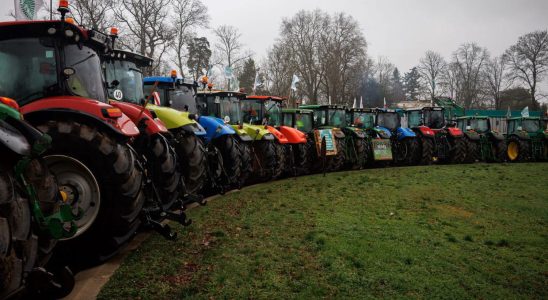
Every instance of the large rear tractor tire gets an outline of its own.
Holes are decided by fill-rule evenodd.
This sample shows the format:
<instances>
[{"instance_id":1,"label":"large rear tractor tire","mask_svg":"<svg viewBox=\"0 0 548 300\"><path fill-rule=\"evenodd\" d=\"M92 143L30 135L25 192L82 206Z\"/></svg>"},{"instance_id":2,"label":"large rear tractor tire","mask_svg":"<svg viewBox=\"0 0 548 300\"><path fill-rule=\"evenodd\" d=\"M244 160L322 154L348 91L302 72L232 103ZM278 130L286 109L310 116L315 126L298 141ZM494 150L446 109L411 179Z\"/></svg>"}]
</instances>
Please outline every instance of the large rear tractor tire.
<instances>
[{"instance_id":1,"label":"large rear tractor tire","mask_svg":"<svg viewBox=\"0 0 548 300\"><path fill-rule=\"evenodd\" d=\"M245 186L253 172L254 159L253 152L250 142L241 141L239 144L240 148L240 153L241 163L240 167L239 186L241 187Z\"/></svg>"},{"instance_id":2,"label":"large rear tractor tire","mask_svg":"<svg viewBox=\"0 0 548 300\"><path fill-rule=\"evenodd\" d=\"M186 193L191 194L200 194L207 181L207 170L208 166L207 159L207 152L202 140L195 135L194 133L181 130L174 133L173 145L178 156L182 174L186 189Z\"/></svg>"},{"instance_id":3,"label":"large rear tractor tire","mask_svg":"<svg viewBox=\"0 0 548 300\"><path fill-rule=\"evenodd\" d=\"M501 163L506 161L507 157L507 146L504 140L494 140L492 144L491 143L492 161L494 162Z\"/></svg>"},{"instance_id":4,"label":"large rear tractor tire","mask_svg":"<svg viewBox=\"0 0 548 300\"><path fill-rule=\"evenodd\" d=\"M294 162L297 174L298 175L305 175L310 173L310 167L309 154L308 156L310 144L308 142L306 143L295 144L291 145L293 149Z\"/></svg>"},{"instance_id":5,"label":"large rear tractor tire","mask_svg":"<svg viewBox=\"0 0 548 300\"><path fill-rule=\"evenodd\" d=\"M354 149L350 151L355 151L355 153L353 153L357 156L355 157L356 161L352 164L351 168L354 170L357 170L365 168L367 163L366 157L367 155L367 141L363 138L355 137L354 135L353 139L354 143Z\"/></svg>"},{"instance_id":6,"label":"large rear tractor tire","mask_svg":"<svg viewBox=\"0 0 548 300\"><path fill-rule=\"evenodd\" d=\"M329 165L330 165L329 171L335 172L338 171L342 170L346 161L346 156L345 152L346 148L346 143L344 138L335 138L337 150L337 154L335 156L331 156L330 159L331 161Z\"/></svg>"},{"instance_id":7,"label":"large rear tractor tire","mask_svg":"<svg viewBox=\"0 0 548 300\"><path fill-rule=\"evenodd\" d=\"M4 299L22 290L25 285L24 278L26 278L34 266L38 258L38 238L31 233L32 217L30 209L29 200L22 197L21 193L16 186L13 173L3 169L0 169L0 299Z\"/></svg>"},{"instance_id":8,"label":"large rear tractor tire","mask_svg":"<svg viewBox=\"0 0 548 300\"><path fill-rule=\"evenodd\" d=\"M151 137L151 144L147 152L147 158L152 167L152 180L159 194L163 210L170 210L178 199L180 194L180 185L181 175L178 169L177 160L175 152L164 136L160 134L157 134Z\"/></svg>"},{"instance_id":9,"label":"large rear tractor tire","mask_svg":"<svg viewBox=\"0 0 548 300\"><path fill-rule=\"evenodd\" d=\"M264 140L262 141L256 141L253 143L254 159L253 167L254 172L257 176L258 180L264 182L272 180L277 173L280 166L278 159L279 151L276 145L276 142L271 140Z\"/></svg>"},{"instance_id":10,"label":"large rear tractor tire","mask_svg":"<svg viewBox=\"0 0 548 300\"><path fill-rule=\"evenodd\" d=\"M465 163L474 163L480 159L480 150L481 152L479 141L468 139L470 138L465 138L466 144L466 150Z\"/></svg>"},{"instance_id":11,"label":"large rear tractor tire","mask_svg":"<svg viewBox=\"0 0 548 300\"><path fill-rule=\"evenodd\" d=\"M400 149L401 153L399 153L400 157L399 160L401 164L409 166L414 165L417 163L416 159L416 155L419 151L419 142L417 138L407 138L402 141L399 141L400 145Z\"/></svg>"},{"instance_id":12,"label":"large rear tractor tire","mask_svg":"<svg viewBox=\"0 0 548 300\"><path fill-rule=\"evenodd\" d=\"M432 165L433 151L434 146L432 138L420 137L418 144L419 145L418 150L416 153L418 157L415 162L415 164L426 165Z\"/></svg>"},{"instance_id":13,"label":"large rear tractor tire","mask_svg":"<svg viewBox=\"0 0 548 300\"><path fill-rule=\"evenodd\" d=\"M289 158L287 157L288 153L286 153L285 149L285 145L275 142L276 152L276 166L273 173L273 178L271 179L275 180L281 178L284 173L284 171L288 167L293 167L287 165L291 162L289 162Z\"/></svg>"},{"instance_id":14,"label":"large rear tractor tire","mask_svg":"<svg viewBox=\"0 0 548 300\"><path fill-rule=\"evenodd\" d=\"M67 194L69 202L73 208L73 212L80 215L77 220L78 230L75 236L59 243L52 259L57 264L68 264L76 269L96 264L104 261L116 254L134 235L140 224L139 216L145 201L143 190L143 177L134 152L124 143L119 141L108 133L89 125L70 121L48 121L37 126L41 131L50 135L53 140L51 149L47 151L46 161L51 171L57 178L60 190Z\"/></svg>"},{"instance_id":15,"label":"large rear tractor tire","mask_svg":"<svg viewBox=\"0 0 548 300\"><path fill-rule=\"evenodd\" d=\"M460 164L465 162L466 158L466 142L465 138L450 138L449 141L450 147L449 158L448 162L454 164Z\"/></svg>"},{"instance_id":16,"label":"large rear tractor tire","mask_svg":"<svg viewBox=\"0 0 548 300\"><path fill-rule=\"evenodd\" d=\"M531 150L530 143L526 140L520 139L516 136L512 136L508 139L507 148L507 157L509 162L522 162L530 160L530 154Z\"/></svg>"},{"instance_id":17,"label":"large rear tractor tire","mask_svg":"<svg viewBox=\"0 0 548 300\"><path fill-rule=\"evenodd\" d=\"M214 140L214 143L221 153L223 162L223 167L229 182L231 186L240 188L241 166L242 165L241 158L241 152L239 143L233 135L224 135L219 138Z\"/></svg>"}]
</instances>

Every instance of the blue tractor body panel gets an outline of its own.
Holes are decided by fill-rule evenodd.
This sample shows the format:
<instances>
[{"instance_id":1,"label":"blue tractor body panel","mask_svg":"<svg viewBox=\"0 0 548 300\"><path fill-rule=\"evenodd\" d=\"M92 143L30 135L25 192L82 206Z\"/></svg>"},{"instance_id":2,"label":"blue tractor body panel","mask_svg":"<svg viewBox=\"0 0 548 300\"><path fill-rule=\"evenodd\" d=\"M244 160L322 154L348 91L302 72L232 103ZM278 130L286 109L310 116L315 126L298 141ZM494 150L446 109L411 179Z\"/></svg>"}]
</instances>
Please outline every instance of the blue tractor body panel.
<instances>
[{"instance_id":1,"label":"blue tractor body panel","mask_svg":"<svg viewBox=\"0 0 548 300\"><path fill-rule=\"evenodd\" d=\"M401 140L407 138L415 138L416 136L412 129L399 127L397 130L397 136L398 140Z\"/></svg>"},{"instance_id":2,"label":"blue tractor body panel","mask_svg":"<svg viewBox=\"0 0 548 300\"><path fill-rule=\"evenodd\" d=\"M207 143L211 142L214 139L218 138L224 135L232 135L236 134L235 130L230 126L226 124L221 118L219 118L208 116L199 116L198 123L205 129L206 133L204 137Z\"/></svg>"},{"instance_id":3,"label":"blue tractor body panel","mask_svg":"<svg viewBox=\"0 0 548 300\"><path fill-rule=\"evenodd\" d=\"M392 134L390 130L388 128L380 126L375 126L375 127L376 130L380 130L384 132L387 136L389 139L392 135Z\"/></svg>"}]
</instances>

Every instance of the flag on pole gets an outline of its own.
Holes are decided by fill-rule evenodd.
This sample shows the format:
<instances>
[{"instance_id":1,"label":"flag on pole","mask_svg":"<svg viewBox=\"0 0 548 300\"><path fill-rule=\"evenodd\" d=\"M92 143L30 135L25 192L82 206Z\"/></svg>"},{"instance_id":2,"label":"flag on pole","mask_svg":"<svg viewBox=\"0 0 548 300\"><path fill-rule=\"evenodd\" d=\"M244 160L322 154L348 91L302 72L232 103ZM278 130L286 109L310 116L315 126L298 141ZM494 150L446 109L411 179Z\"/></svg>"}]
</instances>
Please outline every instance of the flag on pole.
<instances>
[{"instance_id":1,"label":"flag on pole","mask_svg":"<svg viewBox=\"0 0 548 300\"><path fill-rule=\"evenodd\" d=\"M161 106L161 100L158 92L156 91L154 91L152 95L153 95L154 103L154 105L159 106Z\"/></svg>"},{"instance_id":2,"label":"flag on pole","mask_svg":"<svg viewBox=\"0 0 548 300\"><path fill-rule=\"evenodd\" d=\"M383 100L384 108L387 108L386 98L384 96Z\"/></svg>"},{"instance_id":3,"label":"flag on pole","mask_svg":"<svg viewBox=\"0 0 548 300\"><path fill-rule=\"evenodd\" d=\"M331 96L329 96L328 99L328 103L330 106L332 102L331 101Z\"/></svg>"},{"instance_id":4,"label":"flag on pole","mask_svg":"<svg viewBox=\"0 0 548 300\"><path fill-rule=\"evenodd\" d=\"M363 109L363 96L360 96L360 103L359 108L362 109Z\"/></svg>"},{"instance_id":5,"label":"flag on pole","mask_svg":"<svg viewBox=\"0 0 548 300\"><path fill-rule=\"evenodd\" d=\"M292 78L291 89L291 90L295 91L297 90L297 86L296 85L300 80L296 74L294 74Z\"/></svg>"},{"instance_id":6,"label":"flag on pole","mask_svg":"<svg viewBox=\"0 0 548 300\"><path fill-rule=\"evenodd\" d=\"M260 79L259 72L260 69L257 69L254 83L253 88L253 92L255 92L257 88L257 87L261 87L263 84Z\"/></svg>"},{"instance_id":7,"label":"flag on pole","mask_svg":"<svg viewBox=\"0 0 548 300\"><path fill-rule=\"evenodd\" d=\"M511 111L509 105L508 108L506 117L509 118L511 117Z\"/></svg>"},{"instance_id":8,"label":"flag on pole","mask_svg":"<svg viewBox=\"0 0 548 300\"><path fill-rule=\"evenodd\" d=\"M38 10L42 7L42 0L14 0L15 16L17 20L32 20L36 18Z\"/></svg>"},{"instance_id":9,"label":"flag on pole","mask_svg":"<svg viewBox=\"0 0 548 300\"><path fill-rule=\"evenodd\" d=\"M521 116L524 117L529 117L529 110L527 105L521 112Z\"/></svg>"},{"instance_id":10,"label":"flag on pole","mask_svg":"<svg viewBox=\"0 0 548 300\"><path fill-rule=\"evenodd\" d=\"M354 100L352 108L357 108L356 99L355 97Z\"/></svg>"}]
</instances>

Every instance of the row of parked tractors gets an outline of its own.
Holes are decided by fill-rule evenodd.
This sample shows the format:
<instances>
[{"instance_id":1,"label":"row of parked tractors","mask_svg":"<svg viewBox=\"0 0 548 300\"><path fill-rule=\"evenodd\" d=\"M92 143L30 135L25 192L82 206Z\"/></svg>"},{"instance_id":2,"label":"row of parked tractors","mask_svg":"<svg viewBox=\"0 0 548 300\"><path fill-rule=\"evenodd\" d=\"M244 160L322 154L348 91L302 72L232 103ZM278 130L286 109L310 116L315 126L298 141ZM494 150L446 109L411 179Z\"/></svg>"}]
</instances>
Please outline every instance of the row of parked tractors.
<instances>
[{"instance_id":1,"label":"row of parked tractors","mask_svg":"<svg viewBox=\"0 0 548 300\"><path fill-rule=\"evenodd\" d=\"M435 161L446 163L461 163L481 160L496 161L547 160L546 120L526 118L508 120L509 134L505 136L490 129L488 119L479 117L459 118L452 127L445 121L442 109L435 107L401 112L384 109L350 109L337 105L307 105L294 109L283 108L284 99L272 96L247 96L242 92L217 91L206 79L199 83L178 78L175 72L166 77L143 77L141 69L151 66L153 60L137 54L116 49L116 31L106 34L78 26L65 19L69 3L60 0L61 21L24 21L0 23L0 199L0 299L23 294L34 297L62 297L70 292L74 284L73 272L106 261L126 245L138 230L154 229L171 240L177 237L164 220L190 225L183 211L191 203L204 203L203 197L254 183L292 176L373 166L430 164ZM401 115L406 113L409 127L401 127Z\"/></svg>"}]
</instances>

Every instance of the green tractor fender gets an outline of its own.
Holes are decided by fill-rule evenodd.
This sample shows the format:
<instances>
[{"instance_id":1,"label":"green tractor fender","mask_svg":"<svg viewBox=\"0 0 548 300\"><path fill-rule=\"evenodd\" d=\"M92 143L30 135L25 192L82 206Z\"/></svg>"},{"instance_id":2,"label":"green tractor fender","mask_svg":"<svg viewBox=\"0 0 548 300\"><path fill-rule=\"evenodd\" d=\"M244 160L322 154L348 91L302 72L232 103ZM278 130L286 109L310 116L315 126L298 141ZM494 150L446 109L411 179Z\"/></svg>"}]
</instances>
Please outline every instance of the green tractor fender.
<instances>
[{"instance_id":1,"label":"green tractor fender","mask_svg":"<svg viewBox=\"0 0 548 300\"><path fill-rule=\"evenodd\" d=\"M244 123L241 130L242 130L253 140L274 140L275 138L264 126L254 125ZM239 132L238 130L238 134L240 134ZM234 125L237 126L239 125Z\"/></svg>"},{"instance_id":2,"label":"green tractor fender","mask_svg":"<svg viewBox=\"0 0 548 300\"><path fill-rule=\"evenodd\" d=\"M339 128L332 128L333 135L337 138L338 138L342 139L346 137L346 136L343 131Z\"/></svg>"},{"instance_id":3,"label":"green tractor fender","mask_svg":"<svg viewBox=\"0 0 548 300\"><path fill-rule=\"evenodd\" d=\"M492 139L500 141L503 140L505 140L505 138L503 134L496 131L490 131L490 133L489 134Z\"/></svg>"},{"instance_id":4,"label":"green tractor fender","mask_svg":"<svg viewBox=\"0 0 548 300\"><path fill-rule=\"evenodd\" d=\"M515 136L522 140L530 140L531 138L527 132L525 131L517 131L513 133L512 132L511 136Z\"/></svg>"},{"instance_id":5,"label":"green tractor fender","mask_svg":"<svg viewBox=\"0 0 548 300\"><path fill-rule=\"evenodd\" d=\"M354 127L346 127L342 129L342 130L344 134L352 137L356 137L360 139L362 139L366 137L366 133L362 130L358 128Z\"/></svg>"},{"instance_id":6,"label":"green tractor fender","mask_svg":"<svg viewBox=\"0 0 548 300\"><path fill-rule=\"evenodd\" d=\"M168 107L164 107L148 104L146 109L153 111L161 121L165 124L168 129L174 129L198 123L194 120L190 119L188 112L184 112L173 109Z\"/></svg>"},{"instance_id":7,"label":"green tractor fender","mask_svg":"<svg viewBox=\"0 0 548 300\"><path fill-rule=\"evenodd\" d=\"M475 131L471 130L468 130L464 132L465 137L466 137L471 140L475 141L479 141L481 137L481 135Z\"/></svg>"}]
</instances>

